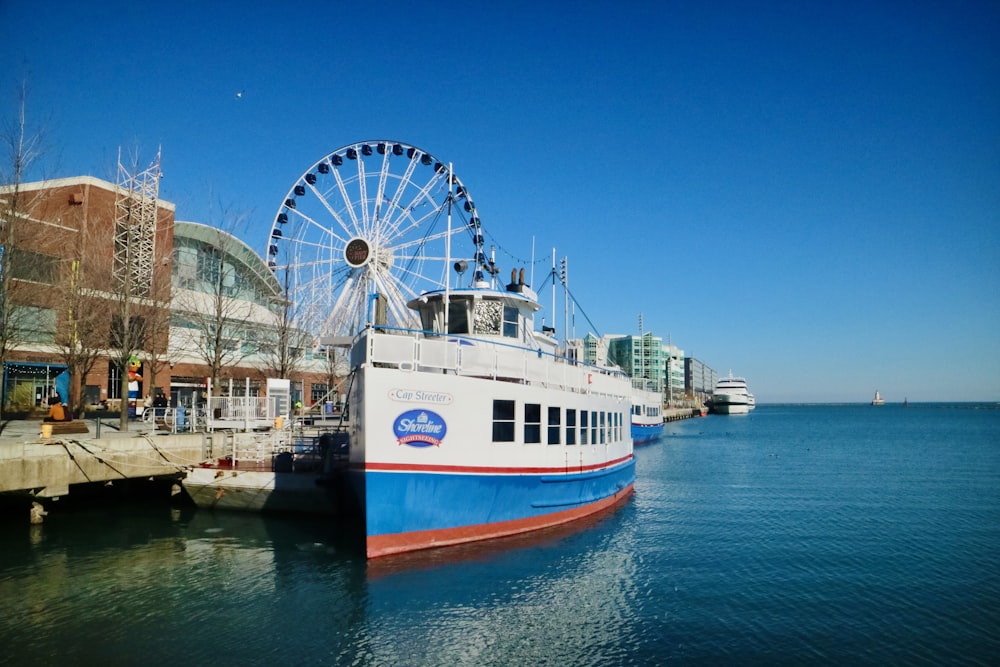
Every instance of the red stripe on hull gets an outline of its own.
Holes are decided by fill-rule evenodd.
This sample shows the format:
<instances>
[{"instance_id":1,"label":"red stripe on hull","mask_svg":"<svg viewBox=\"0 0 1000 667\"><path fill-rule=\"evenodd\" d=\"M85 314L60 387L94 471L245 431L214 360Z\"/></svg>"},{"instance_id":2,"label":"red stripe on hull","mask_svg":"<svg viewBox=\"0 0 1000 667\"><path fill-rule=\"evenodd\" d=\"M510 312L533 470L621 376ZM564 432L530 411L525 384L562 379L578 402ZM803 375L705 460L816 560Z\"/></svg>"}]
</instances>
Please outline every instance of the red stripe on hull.
<instances>
[{"instance_id":1,"label":"red stripe on hull","mask_svg":"<svg viewBox=\"0 0 1000 667\"><path fill-rule=\"evenodd\" d=\"M613 495L585 506L529 518L494 523L435 530L418 531L406 533L368 536L366 546L369 559L401 553L510 536L567 523L587 516L622 503L634 493L634 485L630 485Z\"/></svg>"},{"instance_id":2,"label":"red stripe on hull","mask_svg":"<svg viewBox=\"0 0 1000 667\"><path fill-rule=\"evenodd\" d=\"M449 473L509 474L562 474L568 472L566 467L495 467L473 466L407 464L372 462L366 462L363 466L355 464L350 465L354 469L361 469L375 471L395 471ZM632 459L634 455L630 454L620 458L595 464L583 466L572 466L571 472L575 473L586 472L613 467L621 463Z\"/></svg>"}]
</instances>

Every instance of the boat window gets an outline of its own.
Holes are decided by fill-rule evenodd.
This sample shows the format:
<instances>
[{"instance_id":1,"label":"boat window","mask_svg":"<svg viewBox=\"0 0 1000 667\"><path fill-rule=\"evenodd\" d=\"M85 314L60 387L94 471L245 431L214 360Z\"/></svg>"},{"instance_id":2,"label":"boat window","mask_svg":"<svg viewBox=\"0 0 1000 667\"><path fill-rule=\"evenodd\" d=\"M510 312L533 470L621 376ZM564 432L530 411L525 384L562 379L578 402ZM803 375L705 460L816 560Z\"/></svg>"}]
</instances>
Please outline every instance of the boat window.
<instances>
[{"instance_id":1,"label":"boat window","mask_svg":"<svg viewBox=\"0 0 1000 667\"><path fill-rule=\"evenodd\" d=\"M505 337L518 338L518 326L519 312L517 307L505 305L503 309L503 336Z\"/></svg>"},{"instance_id":2,"label":"boat window","mask_svg":"<svg viewBox=\"0 0 1000 667\"><path fill-rule=\"evenodd\" d=\"M515 402L512 400L493 400L493 442L513 442L515 438Z\"/></svg>"},{"instance_id":3,"label":"boat window","mask_svg":"<svg viewBox=\"0 0 1000 667\"><path fill-rule=\"evenodd\" d=\"M549 406L548 411L548 435L547 444L554 445L561 444L561 408Z\"/></svg>"},{"instance_id":4,"label":"boat window","mask_svg":"<svg viewBox=\"0 0 1000 667\"><path fill-rule=\"evenodd\" d=\"M580 441L582 445L588 444L589 440L588 434L589 434L588 418L589 414L587 410L580 410Z\"/></svg>"},{"instance_id":5,"label":"boat window","mask_svg":"<svg viewBox=\"0 0 1000 667\"><path fill-rule=\"evenodd\" d=\"M483 300L475 304L474 310L473 333L479 335L499 335L501 330L501 326L503 311L503 304L498 301L487 301Z\"/></svg>"},{"instance_id":6,"label":"boat window","mask_svg":"<svg viewBox=\"0 0 1000 667\"><path fill-rule=\"evenodd\" d=\"M541 441L541 408L540 404L528 403L524 407L524 442L527 444L539 444Z\"/></svg>"},{"instance_id":7,"label":"boat window","mask_svg":"<svg viewBox=\"0 0 1000 667\"><path fill-rule=\"evenodd\" d=\"M606 413L601 411L600 416L600 444L606 444Z\"/></svg>"},{"instance_id":8,"label":"boat window","mask_svg":"<svg viewBox=\"0 0 1000 667\"><path fill-rule=\"evenodd\" d=\"M453 334L469 334L469 311L471 303L471 299L466 297L456 297L452 296L449 303L448 322L448 333Z\"/></svg>"},{"instance_id":9,"label":"boat window","mask_svg":"<svg viewBox=\"0 0 1000 667\"><path fill-rule=\"evenodd\" d=\"M442 315L443 311L440 302L436 301L420 305L419 310L422 328L424 331L440 333L442 329Z\"/></svg>"},{"instance_id":10,"label":"boat window","mask_svg":"<svg viewBox=\"0 0 1000 667\"><path fill-rule=\"evenodd\" d=\"M591 427L591 431L590 444L595 445L598 443L598 435L597 431L598 427L598 419L596 411L591 411L590 415Z\"/></svg>"},{"instance_id":11,"label":"boat window","mask_svg":"<svg viewBox=\"0 0 1000 667\"><path fill-rule=\"evenodd\" d=\"M576 445L576 409L566 409L566 422L565 429L566 445Z\"/></svg>"}]
</instances>

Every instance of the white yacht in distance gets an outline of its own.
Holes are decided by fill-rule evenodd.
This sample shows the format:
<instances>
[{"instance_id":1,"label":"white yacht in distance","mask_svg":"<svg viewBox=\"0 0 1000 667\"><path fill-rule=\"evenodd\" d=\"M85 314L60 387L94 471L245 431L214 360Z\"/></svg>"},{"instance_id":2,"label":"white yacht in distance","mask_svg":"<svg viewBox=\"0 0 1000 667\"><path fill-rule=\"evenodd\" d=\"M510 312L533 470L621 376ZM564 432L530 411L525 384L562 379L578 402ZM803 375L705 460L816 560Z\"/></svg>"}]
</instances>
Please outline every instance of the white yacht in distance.
<instances>
[{"instance_id":1,"label":"white yacht in distance","mask_svg":"<svg viewBox=\"0 0 1000 667\"><path fill-rule=\"evenodd\" d=\"M711 411L718 414L748 414L755 406L755 397L749 392L746 380L741 377L734 377L731 371L728 377L719 378L715 386L711 404Z\"/></svg>"}]
</instances>

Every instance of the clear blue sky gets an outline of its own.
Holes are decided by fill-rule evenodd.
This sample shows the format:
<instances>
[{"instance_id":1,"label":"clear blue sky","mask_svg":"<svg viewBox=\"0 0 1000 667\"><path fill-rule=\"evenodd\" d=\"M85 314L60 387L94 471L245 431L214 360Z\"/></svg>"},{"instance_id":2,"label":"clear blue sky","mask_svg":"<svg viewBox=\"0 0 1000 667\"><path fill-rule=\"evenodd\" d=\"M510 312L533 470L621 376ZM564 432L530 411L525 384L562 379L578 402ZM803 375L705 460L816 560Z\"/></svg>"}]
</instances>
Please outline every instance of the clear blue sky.
<instances>
[{"instance_id":1,"label":"clear blue sky","mask_svg":"<svg viewBox=\"0 0 1000 667\"><path fill-rule=\"evenodd\" d=\"M1000 5L996 2L457 2L45 2L0 0L0 92L6 119L14 114L17 82L29 81L28 120L43 128L48 147L36 177L90 175L113 180L118 147L138 149L144 164L163 146L161 197L176 204L178 219L214 223L223 208L248 213L254 222L241 236L262 254L271 222L286 191L313 162L341 146L368 139L396 139L416 145L453 164L474 196L485 227L526 260L556 253L569 258L571 289L600 333L637 333L638 323L718 370L746 375L760 402L868 401L877 389L889 400L1000 400Z\"/></svg>"}]
</instances>

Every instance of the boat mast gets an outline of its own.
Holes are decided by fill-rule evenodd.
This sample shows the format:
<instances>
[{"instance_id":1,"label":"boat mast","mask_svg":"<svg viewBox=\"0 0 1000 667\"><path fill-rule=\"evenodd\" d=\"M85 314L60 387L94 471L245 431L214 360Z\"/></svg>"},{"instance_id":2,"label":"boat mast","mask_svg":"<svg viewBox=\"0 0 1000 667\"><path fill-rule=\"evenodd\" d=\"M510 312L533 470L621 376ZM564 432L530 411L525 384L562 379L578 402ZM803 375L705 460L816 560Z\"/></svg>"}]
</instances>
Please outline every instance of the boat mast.
<instances>
[{"instance_id":1,"label":"boat mast","mask_svg":"<svg viewBox=\"0 0 1000 667\"><path fill-rule=\"evenodd\" d=\"M445 287L444 298L443 331L446 335L449 331L450 291L451 255L452 206L453 200L453 174L452 163L449 162L448 170L447 223L447 228L445 240Z\"/></svg>"}]
</instances>

